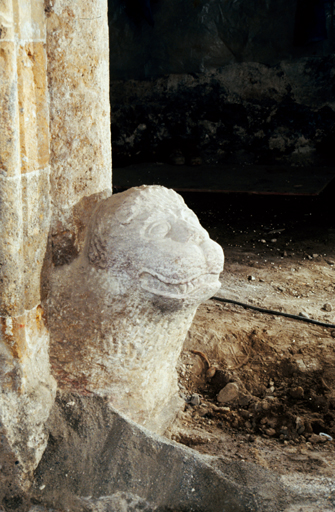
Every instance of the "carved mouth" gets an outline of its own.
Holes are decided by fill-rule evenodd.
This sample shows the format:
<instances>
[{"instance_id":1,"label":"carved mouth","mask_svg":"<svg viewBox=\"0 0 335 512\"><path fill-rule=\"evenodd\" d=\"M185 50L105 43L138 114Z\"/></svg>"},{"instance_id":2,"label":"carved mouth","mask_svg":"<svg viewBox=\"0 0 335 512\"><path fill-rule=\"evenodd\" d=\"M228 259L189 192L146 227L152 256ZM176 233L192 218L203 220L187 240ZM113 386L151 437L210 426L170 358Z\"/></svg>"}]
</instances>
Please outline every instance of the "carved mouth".
<instances>
[{"instance_id":1,"label":"carved mouth","mask_svg":"<svg viewBox=\"0 0 335 512\"><path fill-rule=\"evenodd\" d=\"M202 274L184 281L179 281L175 279L167 278L156 273L145 270L140 276L140 282L142 289L154 294L169 298L178 298L178 299L201 295L205 292L209 297L219 289L220 285L217 273L212 273Z\"/></svg>"}]
</instances>

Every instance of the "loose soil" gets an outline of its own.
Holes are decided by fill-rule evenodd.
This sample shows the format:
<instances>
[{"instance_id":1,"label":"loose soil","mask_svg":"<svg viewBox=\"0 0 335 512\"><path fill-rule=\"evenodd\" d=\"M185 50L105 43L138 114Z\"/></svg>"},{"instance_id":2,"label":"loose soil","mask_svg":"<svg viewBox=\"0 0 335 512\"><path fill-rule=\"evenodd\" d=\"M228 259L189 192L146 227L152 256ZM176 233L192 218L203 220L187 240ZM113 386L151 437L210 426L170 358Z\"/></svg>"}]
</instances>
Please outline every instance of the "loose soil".
<instances>
[{"instance_id":1,"label":"loose soil","mask_svg":"<svg viewBox=\"0 0 335 512\"><path fill-rule=\"evenodd\" d=\"M334 456L335 440L335 327L325 327L256 311L245 307L209 300L199 308L185 343L178 368L180 391L185 400L185 407L166 436L203 453L219 456L226 460L238 460L252 462L277 473L304 500L304 507L286 509L308 512L335 510L335 461ZM308 317L335 325L335 218L333 206L334 187L330 187L319 197L280 197L209 195L185 195L185 201L198 215L203 225L224 249L226 261L218 296L243 302L250 305ZM232 381L238 386L238 395L230 401L219 402L216 395Z\"/></svg>"}]
</instances>

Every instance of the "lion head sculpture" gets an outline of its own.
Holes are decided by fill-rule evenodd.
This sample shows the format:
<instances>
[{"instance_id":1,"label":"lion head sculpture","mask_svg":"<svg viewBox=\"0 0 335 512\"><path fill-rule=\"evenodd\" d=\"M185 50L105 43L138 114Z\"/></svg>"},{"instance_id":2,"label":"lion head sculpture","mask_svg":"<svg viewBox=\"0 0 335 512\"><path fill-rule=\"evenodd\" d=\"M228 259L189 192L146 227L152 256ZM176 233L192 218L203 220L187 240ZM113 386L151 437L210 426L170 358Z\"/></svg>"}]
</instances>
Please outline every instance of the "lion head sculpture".
<instances>
[{"instance_id":1,"label":"lion head sculpture","mask_svg":"<svg viewBox=\"0 0 335 512\"><path fill-rule=\"evenodd\" d=\"M163 431L167 422L175 413L177 388L176 364L186 335L199 304L213 295L220 288L219 275L223 268L223 252L221 247L209 238L207 231L201 226L197 217L185 204L184 200L175 192L160 186L141 186L110 197L99 204L92 215L82 253L72 264L55 272L52 282L52 290L50 303L51 357L60 387L74 387L108 397L112 405L135 420L157 431Z\"/></svg>"},{"instance_id":2,"label":"lion head sculpture","mask_svg":"<svg viewBox=\"0 0 335 512\"><path fill-rule=\"evenodd\" d=\"M220 286L218 277L223 267L223 252L221 247L210 239L206 230L201 226L197 217L186 205L182 197L172 190L159 186L144 186L132 189L107 199L98 206L93 216L85 249L85 253L90 265L118 276L125 288L129 285L133 287L135 279L143 290L165 298L201 301L212 296Z\"/></svg>"}]
</instances>

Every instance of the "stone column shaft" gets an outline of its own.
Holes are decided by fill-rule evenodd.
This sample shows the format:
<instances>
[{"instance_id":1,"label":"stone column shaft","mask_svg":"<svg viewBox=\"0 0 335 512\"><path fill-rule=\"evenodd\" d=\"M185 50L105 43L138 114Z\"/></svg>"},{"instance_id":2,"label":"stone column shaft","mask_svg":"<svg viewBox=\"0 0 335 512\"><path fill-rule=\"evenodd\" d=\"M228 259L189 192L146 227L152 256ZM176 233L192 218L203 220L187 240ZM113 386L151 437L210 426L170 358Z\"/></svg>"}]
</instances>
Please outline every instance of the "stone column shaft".
<instances>
[{"instance_id":1,"label":"stone column shaft","mask_svg":"<svg viewBox=\"0 0 335 512\"><path fill-rule=\"evenodd\" d=\"M46 26L43 0L1 0L0 5L0 240L0 413L1 433L5 442L0 449L0 463L4 469L0 476L0 499L6 491L5 479L13 472L17 476L16 485L24 488L29 483L25 477L36 467L46 445L47 436L43 429L55 396L55 383L50 374L48 353L49 337L40 303L40 278L50 225L49 132L46 44Z\"/></svg>"}]
</instances>

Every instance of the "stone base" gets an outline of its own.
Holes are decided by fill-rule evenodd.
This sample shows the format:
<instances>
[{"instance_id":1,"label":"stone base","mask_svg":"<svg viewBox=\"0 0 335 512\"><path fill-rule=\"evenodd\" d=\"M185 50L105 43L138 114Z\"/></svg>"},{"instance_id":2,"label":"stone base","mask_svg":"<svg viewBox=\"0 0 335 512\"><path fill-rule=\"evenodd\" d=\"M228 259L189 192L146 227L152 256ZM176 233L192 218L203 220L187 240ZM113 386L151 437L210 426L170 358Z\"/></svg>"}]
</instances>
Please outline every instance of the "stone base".
<instances>
[{"instance_id":1,"label":"stone base","mask_svg":"<svg viewBox=\"0 0 335 512\"><path fill-rule=\"evenodd\" d=\"M106 512L110 510L132 512L140 509L136 504L141 505L146 512L157 511L240 512L267 512L271 510L284 510L283 503L288 504L287 493L279 477L260 467L244 462L231 462L204 455L152 433L127 419L111 409L107 400L97 397L85 397L72 393L66 394L59 393L51 416L49 442L35 475L32 497L34 503L49 510L81 512L85 509L91 512ZM30 512L44 512L43 508L34 508Z\"/></svg>"}]
</instances>

